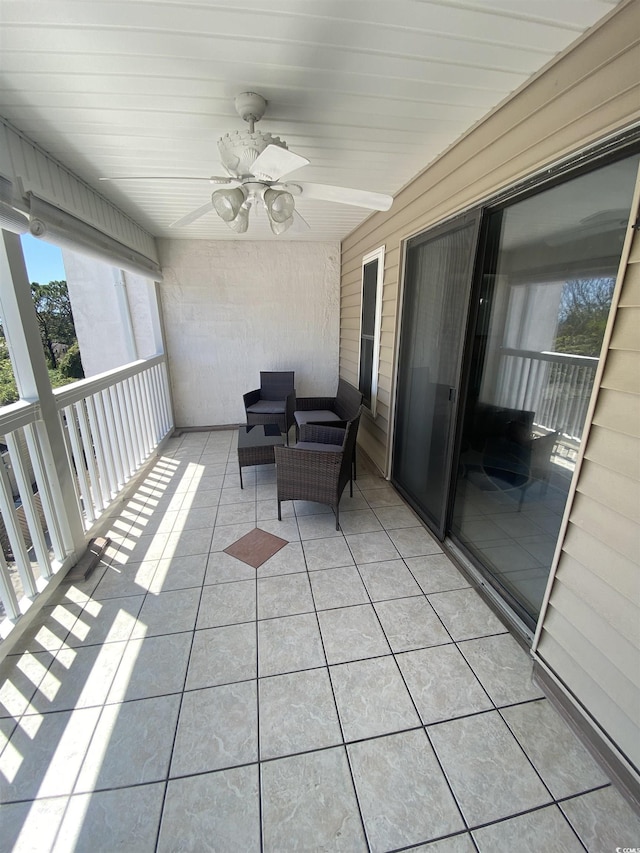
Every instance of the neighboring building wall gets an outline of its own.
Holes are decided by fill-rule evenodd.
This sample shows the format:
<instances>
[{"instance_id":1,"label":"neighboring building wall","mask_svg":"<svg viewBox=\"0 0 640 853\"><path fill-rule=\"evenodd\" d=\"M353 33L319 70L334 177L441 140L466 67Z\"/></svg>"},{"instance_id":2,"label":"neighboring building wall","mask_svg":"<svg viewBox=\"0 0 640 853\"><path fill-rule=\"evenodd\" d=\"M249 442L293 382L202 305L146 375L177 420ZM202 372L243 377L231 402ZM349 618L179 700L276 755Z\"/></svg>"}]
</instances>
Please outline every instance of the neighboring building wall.
<instances>
[{"instance_id":1,"label":"neighboring building wall","mask_svg":"<svg viewBox=\"0 0 640 853\"><path fill-rule=\"evenodd\" d=\"M137 360L134 338L120 278L124 273L86 256L65 250L62 254L71 304L84 372L88 378Z\"/></svg>"},{"instance_id":2,"label":"neighboring building wall","mask_svg":"<svg viewBox=\"0 0 640 853\"><path fill-rule=\"evenodd\" d=\"M640 2L633 0L616 8L607 19L461 139L398 195L389 213L372 215L342 243L341 374L352 381L357 374L357 341L360 304L360 268L362 256L381 245L386 245L380 380L382 392L378 418L361 424L360 441L381 470L388 471L397 334L402 241L558 160L640 120L640 61L637 38ZM640 432L638 326L639 280L637 239L621 302L615 317L610 356L601 386L585 463L581 472L549 609L544 620L540 651L551 659L551 676L566 706L584 725L592 715L606 731L615 749L637 761L640 742L638 640L640 601L638 595L640 518L639 507L638 437Z\"/></svg>"},{"instance_id":3,"label":"neighboring building wall","mask_svg":"<svg viewBox=\"0 0 640 853\"><path fill-rule=\"evenodd\" d=\"M159 248L164 280L159 287L171 378L176 423L178 427L216 426L244 422L243 393L258 387L260 370L295 370L297 395L332 394L337 387L339 326L339 245L313 242L258 242L159 240Z\"/></svg>"},{"instance_id":4,"label":"neighboring building wall","mask_svg":"<svg viewBox=\"0 0 640 853\"><path fill-rule=\"evenodd\" d=\"M378 413L374 423L367 415L360 424L359 441L382 472L388 473L395 365L399 284L401 279L402 241L469 207L564 156L640 120L640 51L637 40L640 1L624 2L596 29L586 35L464 136L396 196L390 212L374 214L342 242L340 374L349 381L357 383L358 367L362 256L382 245L386 246L380 357Z\"/></svg>"}]
</instances>

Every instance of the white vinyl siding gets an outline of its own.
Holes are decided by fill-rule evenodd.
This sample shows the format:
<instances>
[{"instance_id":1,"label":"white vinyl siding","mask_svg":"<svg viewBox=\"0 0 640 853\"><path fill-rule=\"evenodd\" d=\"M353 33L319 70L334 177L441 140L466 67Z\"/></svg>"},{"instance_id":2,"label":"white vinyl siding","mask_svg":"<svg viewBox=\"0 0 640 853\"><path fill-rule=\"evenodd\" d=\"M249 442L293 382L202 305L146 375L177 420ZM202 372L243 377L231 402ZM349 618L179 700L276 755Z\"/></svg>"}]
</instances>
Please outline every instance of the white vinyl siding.
<instances>
[{"instance_id":1,"label":"white vinyl siding","mask_svg":"<svg viewBox=\"0 0 640 853\"><path fill-rule=\"evenodd\" d=\"M586 441L565 534L534 651L536 659L570 692L602 731L607 732L621 756L637 770L640 766L640 374L640 234L631 228L628 261L620 270L618 300L610 321L610 340L605 354L600 390L594 402L592 425ZM640 185L636 187L634 211L639 212Z\"/></svg>"},{"instance_id":2,"label":"white vinyl siding","mask_svg":"<svg viewBox=\"0 0 640 853\"><path fill-rule=\"evenodd\" d=\"M558 160L640 120L640 47L637 37L640 2L633 0L616 7L612 15L541 71L440 156L397 195L389 212L372 214L342 242L342 278L340 374L357 385L360 307L352 298L358 292L362 257L384 243L386 248L379 375L379 402L375 420L367 417L360 423L359 442L381 471L387 473L392 419L399 289L402 272L402 241L465 209Z\"/></svg>"}]
</instances>

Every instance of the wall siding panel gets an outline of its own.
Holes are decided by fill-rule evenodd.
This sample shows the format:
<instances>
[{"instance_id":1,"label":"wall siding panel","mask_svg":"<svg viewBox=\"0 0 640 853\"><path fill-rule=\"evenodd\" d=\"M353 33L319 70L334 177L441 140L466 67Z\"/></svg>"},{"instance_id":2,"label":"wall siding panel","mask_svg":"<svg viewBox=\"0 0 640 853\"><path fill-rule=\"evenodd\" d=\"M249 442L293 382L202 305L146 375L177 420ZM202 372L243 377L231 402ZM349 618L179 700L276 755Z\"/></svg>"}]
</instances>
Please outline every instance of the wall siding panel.
<instances>
[{"instance_id":1,"label":"wall siding panel","mask_svg":"<svg viewBox=\"0 0 640 853\"><path fill-rule=\"evenodd\" d=\"M594 394L593 435L585 440L585 453L561 536L566 536L566 548L559 553L554 583L534 641L533 655L557 687L575 718L610 747L625 769L637 774L640 757L640 696L639 639L632 626L640 624L639 558L640 550L638 451L640 444L640 364L637 308L640 304L640 238L625 248L626 274L622 268L605 348L604 370ZM350 287L363 255L384 244L386 262L383 301L383 332L386 344L381 349L380 384L389 395L388 419L362 419L359 441L381 471L389 471L396 363L398 349L404 240L495 196L522 180L539 173L640 122L640 45L637 23L640 18L640 0L627 1L477 124L398 193L390 210L370 215L342 244L342 287ZM634 459L624 465L627 453Z\"/></svg>"}]
</instances>

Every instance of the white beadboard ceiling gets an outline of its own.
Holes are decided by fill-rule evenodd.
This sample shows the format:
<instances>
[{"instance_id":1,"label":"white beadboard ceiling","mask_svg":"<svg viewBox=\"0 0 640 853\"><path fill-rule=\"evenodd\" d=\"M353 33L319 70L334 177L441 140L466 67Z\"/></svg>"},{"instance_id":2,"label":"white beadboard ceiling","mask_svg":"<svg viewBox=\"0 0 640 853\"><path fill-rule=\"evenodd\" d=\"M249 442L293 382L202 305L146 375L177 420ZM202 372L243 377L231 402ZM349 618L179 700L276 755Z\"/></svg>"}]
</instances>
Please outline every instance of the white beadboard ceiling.
<instances>
[{"instance_id":1,"label":"white beadboard ceiling","mask_svg":"<svg viewBox=\"0 0 640 853\"><path fill-rule=\"evenodd\" d=\"M616 0L264 0L240 0L235 4L194 0L0 0L0 114L156 236L210 239L293 239L340 240L370 214L361 208L301 198L295 203L312 230L273 238L263 217L254 218L246 235L235 235L212 211L186 228L170 229L169 224L208 201L213 188L205 181L164 181L100 182L100 176L168 176L203 177L220 173L217 140L230 131L248 129L233 108L235 94L256 91L268 100L266 115L256 128L284 138L290 149L311 161L288 178L395 194L443 150L616 5Z\"/></svg>"}]
</instances>

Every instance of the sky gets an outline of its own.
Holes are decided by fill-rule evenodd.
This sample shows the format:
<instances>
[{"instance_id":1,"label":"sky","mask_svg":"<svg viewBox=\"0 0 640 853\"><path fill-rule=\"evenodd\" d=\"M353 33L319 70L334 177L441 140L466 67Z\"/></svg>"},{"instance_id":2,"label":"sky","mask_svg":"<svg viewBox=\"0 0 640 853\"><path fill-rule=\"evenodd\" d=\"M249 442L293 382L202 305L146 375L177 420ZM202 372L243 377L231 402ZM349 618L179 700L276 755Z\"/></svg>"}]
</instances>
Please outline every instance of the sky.
<instances>
[{"instance_id":1,"label":"sky","mask_svg":"<svg viewBox=\"0 0 640 853\"><path fill-rule=\"evenodd\" d=\"M67 280L62 258L62 253L58 247L39 239L35 238L29 234L23 234L21 239L29 283L36 282L40 284L47 284L51 281Z\"/></svg>"}]
</instances>

